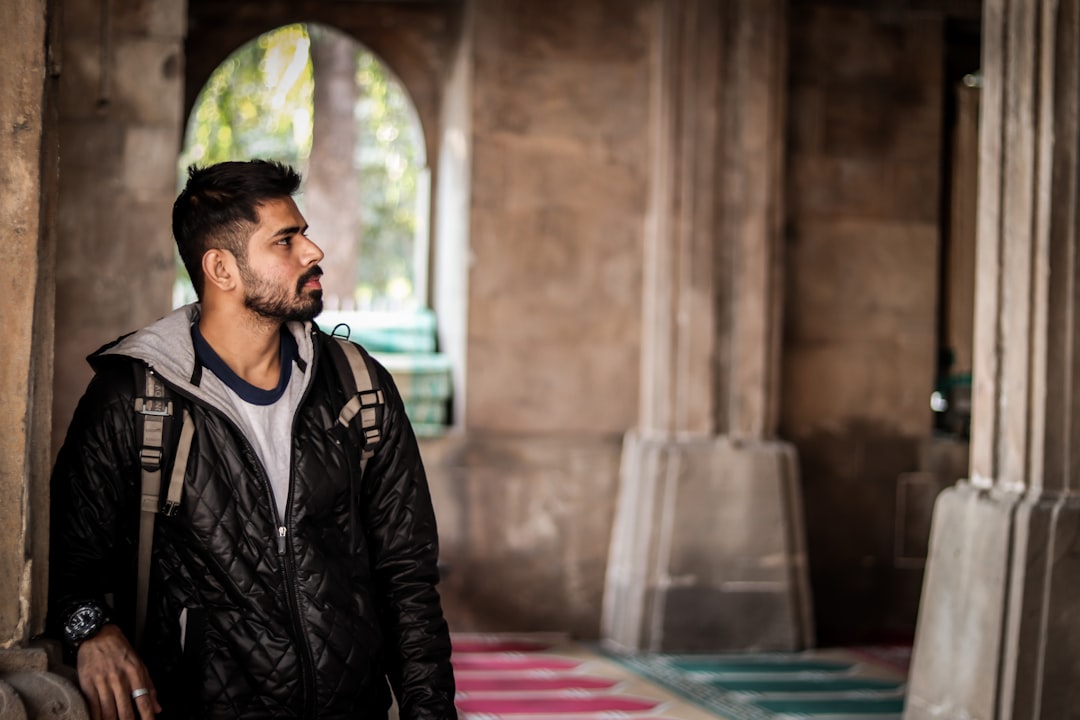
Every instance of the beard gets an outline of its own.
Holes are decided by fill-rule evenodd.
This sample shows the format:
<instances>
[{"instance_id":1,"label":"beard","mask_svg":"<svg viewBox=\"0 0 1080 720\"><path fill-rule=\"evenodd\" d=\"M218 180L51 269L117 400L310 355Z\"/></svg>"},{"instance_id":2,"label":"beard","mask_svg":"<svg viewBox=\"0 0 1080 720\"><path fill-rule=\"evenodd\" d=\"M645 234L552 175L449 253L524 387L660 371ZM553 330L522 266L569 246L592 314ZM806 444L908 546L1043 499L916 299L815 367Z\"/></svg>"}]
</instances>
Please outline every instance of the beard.
<instances>
[{"instance_id":1,"label":"beard","mask_svg":"<svg viewBox=\"0 0 1080 720\"><path fill-rule=\"evenodd\" d=\"M317 266L302 275L294 288L278 286L252 273L249 268L242 266L240 270L245 289L244 306L264 318L281 323L292 321L306 322L314 319L323 310L322 289L305 290L304 285L309 281L322 275L323 271Z\"/></svg>"}]
</instances>

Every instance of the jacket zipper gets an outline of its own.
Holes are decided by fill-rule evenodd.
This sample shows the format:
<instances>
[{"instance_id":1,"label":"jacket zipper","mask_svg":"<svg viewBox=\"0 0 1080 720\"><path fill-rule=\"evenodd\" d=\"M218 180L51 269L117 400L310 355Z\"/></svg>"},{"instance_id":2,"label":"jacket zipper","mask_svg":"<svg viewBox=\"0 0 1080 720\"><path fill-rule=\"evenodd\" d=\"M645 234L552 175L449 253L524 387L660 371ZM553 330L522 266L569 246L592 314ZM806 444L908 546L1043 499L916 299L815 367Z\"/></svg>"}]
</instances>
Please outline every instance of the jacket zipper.
<instances>
[{"instance_id":1,"label":"jacket zipper","mask_svg":"<svg viewBox=\"0 0 1080 720\"><path fill-rule=\"evenodd\" d=\"M290 445L290 474L284 524L278 513L276 501L267 473L250 442L239 427L222 411L177 387L154 369L153 364L147 363L148 367L173 391L197 405L214 413L231 426L243 444L245 457L256 469L265 489L276 530L276 549L279 557L286 591L286 599L297 640L299 658L302 670L302 687L306 718L317 718L314 660L309 640L300 611L299 591L293 554L289 552L288 521L291 515L294 478L295 452L294 441L298 412L294 414L291 428ZM319 355L315 331L311 331L313 354L310 368L313 373ZM309 380L297 406L297 412L309 395L312 385Z\"/></svg>"},{"instance_id":2,"label":"jacket zipper","mask_svg":"<svg viewBox=\"0 0 1080 720\"><path fill-rule=\"evenodd\" d=\"M300 631L301 667L303 671L305 718L318 718L316 678L314 659L307 633L303 631L303 619L300 612L299 589L296 577L294 554L284 552L289 541L287 525L280 525L278 529L278 553L284 557L283 567L287 568L286 581L289 587L294 621ZM293 417L289 437L290 448L289 479L285 514L287 520L291 517L294 491L296 446L295 442L299 410L307 399L313 384L313 378L309 378L298 404ZM315 373L319 353L315 329L311 331L312 347L312 360L309 366L310 372Z\"/></svg>"}]
</instances>

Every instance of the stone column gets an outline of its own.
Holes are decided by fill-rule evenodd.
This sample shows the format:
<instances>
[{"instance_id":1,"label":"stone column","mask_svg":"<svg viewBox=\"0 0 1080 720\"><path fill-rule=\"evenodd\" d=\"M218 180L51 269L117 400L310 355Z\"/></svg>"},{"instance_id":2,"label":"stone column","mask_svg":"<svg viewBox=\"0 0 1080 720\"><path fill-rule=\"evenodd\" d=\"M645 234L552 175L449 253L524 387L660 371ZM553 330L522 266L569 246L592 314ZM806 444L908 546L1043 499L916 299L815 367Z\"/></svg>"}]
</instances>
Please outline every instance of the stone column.
<instances>
[{"instance_id":1,"label":"stone column","mask_svg":"<svg viewBox=\"0 0 1080 720\"><path fill-rule=\"evenodd\" d=\"M56 286L56 369L53 410L53 449L58 450L75 406L91 375L83 358L98 347L167 313L171 307L171 290L175 272L170 209L177 193L177 160L183 123L183 39L186 23L185 0L65 0L61 37L67 59L60 85L60 192Z\"/></svg>"},{"instance_id":2,"label":"stone column","mask_svg":"<svg viewBox=\"0 0 1080 720\"><path fill-rule=\"evenodd\" d=\"M42 627L45 559L35 565L35 556L47 551L47 515L37 511L48 502L48 453L40 451L48 445L52 339L52 276L54 231L50 210L55 207L56 130L50 114L54 107L57 58L51 66L46 56L47 48L57 49L48 36L46 0L33 0L23 3L4 3L0 8L0 27L5 27L9 40L0 47L0 63L5 81L0 85L0 180L0 224L7 235L0 258L0 324L7 339L0 384L0 648L22 647Z\"/></svg>"},{"instance_id":3,"label":"stone column","mask_svg":"<svg viewBox=\"0 0 1080 720\"><path fill-rule=\"evenodd\" d=\"M1075 589L1080 586L1080 427L1078 418L1080 261L1076 219L1078 207L1078 134L1080 130L1080 0L987 0L984 7L982 124L978 229L971 477L941 494L936 505L905 718L914 719L964 717L981 719L1080 718L1080 655L1080 622Z\"/></svg>"},{"instance_id":4,"label":"stone column","mask_svg":"<svg viewBox=\"0 0 1080 720\"><path fill-rule=\"evenodd\" d=\"M61 67L61 48L56 39L58 9L48 0L30 0L18 3L0 3L0 23L8 37L0 48L0 158L0 225L7 231L0 257L0 323L6 338L5 357L0 374L0 718L54 717L81 720L90 717L73 683L49 671L49 655L44 648L31 647L31 638L43 630L47 591L49 441L53 343L55 240L58 151L56 124L57 77Z\"/></svg>"},{"instance_id":5,"label":"stone column","mask_svg":"<svg viewBox=\"0 0 1080 720\"><path fill-rule=\"evenodd\" d=\"M651 108L651 190L646 239L640 426L625 437L618 499L605 592L602 631L607 643L627 650L680 651L763 648L794 649L813 643L796 459L791 446L776 441L781 191L786 3L779 0L659 0L655 5Z\"/></svg>"}]
</instances>

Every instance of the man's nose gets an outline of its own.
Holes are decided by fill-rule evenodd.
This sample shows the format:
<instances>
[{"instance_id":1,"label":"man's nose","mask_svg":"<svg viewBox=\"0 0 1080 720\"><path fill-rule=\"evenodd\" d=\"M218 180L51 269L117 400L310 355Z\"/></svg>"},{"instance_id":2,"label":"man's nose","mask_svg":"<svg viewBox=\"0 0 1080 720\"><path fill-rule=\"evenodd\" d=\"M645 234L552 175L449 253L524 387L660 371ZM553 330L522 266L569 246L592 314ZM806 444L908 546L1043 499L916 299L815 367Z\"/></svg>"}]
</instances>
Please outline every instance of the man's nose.
<instances>
[{"instance_id":1,"label":"man's nose","mask_svg":"<svg viewBox=\"0 0 1080 720\"><path fill-rule=\"evenodd\" d=\"M308 238L304 238L307 242L305 247L304 260L305 265L313 265L319 263L324 258L324 254L320 247L315 242Z\"/></svg>"}]
</instances>

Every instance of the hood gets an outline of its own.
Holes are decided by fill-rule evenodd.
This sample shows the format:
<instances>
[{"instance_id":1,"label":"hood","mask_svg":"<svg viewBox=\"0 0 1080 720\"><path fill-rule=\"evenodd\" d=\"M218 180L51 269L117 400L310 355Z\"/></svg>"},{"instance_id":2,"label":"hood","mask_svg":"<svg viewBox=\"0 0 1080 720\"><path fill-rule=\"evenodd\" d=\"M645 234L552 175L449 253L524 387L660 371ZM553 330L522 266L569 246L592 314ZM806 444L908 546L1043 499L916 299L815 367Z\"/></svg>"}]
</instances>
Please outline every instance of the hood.
<instances>
[{"instance_id":1,"label":"hood","mask_svg":"<svg viewBox=\"0 0 1080 720\"><path fill-rule=\"evenodd\" d=\"M143 329L122 337L91 355L88 359L92 366L98 358L115 355L133 358L145 362L163 379L183 392L220 407L221 400L191 381L196 371L195 353L191 335L191 327L201 316L201 304L193 303L177 309ZM289 322L285 326L296 340L302 369L311 366L314 354L311 323Z\"/></svg>"}]
</instances>

